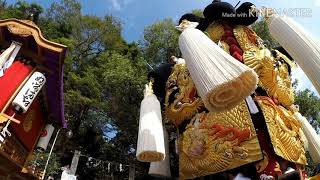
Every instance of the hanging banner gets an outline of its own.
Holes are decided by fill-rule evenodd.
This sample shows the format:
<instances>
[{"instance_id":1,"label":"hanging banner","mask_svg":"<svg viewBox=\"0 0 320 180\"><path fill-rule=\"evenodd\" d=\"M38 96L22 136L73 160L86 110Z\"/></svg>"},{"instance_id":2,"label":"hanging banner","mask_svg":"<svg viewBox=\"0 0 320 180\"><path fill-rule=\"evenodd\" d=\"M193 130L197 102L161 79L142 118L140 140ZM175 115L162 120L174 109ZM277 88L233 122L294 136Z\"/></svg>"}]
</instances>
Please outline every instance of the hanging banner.
<instances>
[{"instance_id":1,"label":"hanging banner","mask_svg":"<svg viewBox=\"0 0 320 180\"><path fill-rule=\"evenodd\" d=\"M45 76L42 73L38 72L34 72L27 82L26 83L12 102L13 106L19 106L22 110L24 114L28 109L37 95L40 91L44 84L45 84L46 80Z\"/></svg>"},{"instance_id":2,"label":"hanging banner","mask_svg":"<svg viewBox=\"0 0 320 180\"><path fill-rule=\"evenodd\" d=\"M19 61L15 61L9 69L7 69L6 74L5 76L0 77L0 87L2 87L0 90L0 110L4 110L3 109L14 93L17 89L23 82L26 79L33 69L32 66L26 65Z\"/></svg>"},{"instance_id":3,"label":"hanging banner","mask_svg":"<svg viewBox=\"0 0 320 180\"><path fill-rule=\"evenodd\" d=\"M50 124L47 124L45 128L43 130L41 134L41 138L40 136L37 146L37 148L41 151L45 151L47 148L49 142L53 133L55 128Z\"/></svg>"}]
</instances>

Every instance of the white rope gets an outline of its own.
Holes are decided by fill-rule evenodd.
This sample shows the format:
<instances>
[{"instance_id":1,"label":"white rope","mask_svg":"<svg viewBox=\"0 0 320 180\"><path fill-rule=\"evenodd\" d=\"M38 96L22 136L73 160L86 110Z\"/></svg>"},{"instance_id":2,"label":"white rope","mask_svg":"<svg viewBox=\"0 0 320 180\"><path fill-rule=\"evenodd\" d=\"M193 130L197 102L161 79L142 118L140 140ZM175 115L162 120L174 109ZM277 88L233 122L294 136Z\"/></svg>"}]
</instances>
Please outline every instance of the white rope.
<instances>
[{"instance_id":1,"label":"white rope","mask_svg":"<svg viewBox=\"0 0 320 180\"><path fill-rule=\"evenodd\" d=\"M6 69L7 69L11 66L15 59L21 47L21 44L13 41L10 46L10 47L5 50L0 56L0 76L1 78L4 74Z\"/></svg>"}]
</instances>

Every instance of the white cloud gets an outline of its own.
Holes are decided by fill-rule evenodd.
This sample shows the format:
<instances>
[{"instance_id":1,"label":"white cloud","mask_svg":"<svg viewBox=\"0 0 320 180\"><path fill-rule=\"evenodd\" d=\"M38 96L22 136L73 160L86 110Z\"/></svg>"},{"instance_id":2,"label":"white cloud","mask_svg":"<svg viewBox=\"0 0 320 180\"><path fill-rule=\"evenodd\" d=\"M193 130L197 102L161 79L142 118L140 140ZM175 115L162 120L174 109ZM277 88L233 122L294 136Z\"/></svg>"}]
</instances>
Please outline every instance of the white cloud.
<instances>
[{"instance_id":1,"label":"white cloud","mask_svg":"<svg viewBox=\"0 0 320 180\"><path fill-rule=\"evenodd\" d=\"M316 6L320 7L320 0L316 0L315 3Z\"/></svg>"},{"instance_id":2,"label":"white cloud","mask_svg":"<svg viewBox=\"0 0 320 180\"><path fill-rule=\"evenodd\" d=\"M111 2L112 6L112 7L114 10L119 11L132 2L134 0L108 0Z\"/></svg>"},{"instance_id":3,"label":"white cloud","mask_svg":"<svg viewBox=\"0 0 320 180\"><path fill-rule=\"evenodd\" d=\"M121 6L119 0L111 0L112 5L114 9L118 11L121 10Z\"/></svg>"}]
</instances>

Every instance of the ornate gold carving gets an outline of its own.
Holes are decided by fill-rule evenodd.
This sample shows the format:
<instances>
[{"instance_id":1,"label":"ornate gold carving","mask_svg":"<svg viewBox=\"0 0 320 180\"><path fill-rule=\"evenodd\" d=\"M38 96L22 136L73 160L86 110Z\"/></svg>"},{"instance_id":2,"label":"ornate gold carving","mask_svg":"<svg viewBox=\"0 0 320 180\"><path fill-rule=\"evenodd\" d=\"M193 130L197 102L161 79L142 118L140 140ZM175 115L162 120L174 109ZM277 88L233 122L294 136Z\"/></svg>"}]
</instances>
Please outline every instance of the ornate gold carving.
<instances>
[{"instance_id":1,"label":"ornate gold carving","mask_svg":"<svg viewBox=\"0 0 320 180\"><path fill-rule=\"evenodd\" d=\"M274 57L278 60L282 59L283 60L287 63L288 63L289 66L293 68L296 67L297 67L295 62L292 61L286 56L277 50L275 50L276 53L276 57Z\"/></svg>"},{"instance_id":2,"label":"ornate gold carving","mask_svg":"<svg viewBox=\"0 0 320 180\"><path fill-rule=\"evenodd\" d=\"M305 165L307 162L306 160L304 146L299 133L301 128L299 121L295 118L291 111L286 110L285 108L281 106L275 105L271 99L267 97L257 97L258 102L263 112L265 118L272 144L276 154L289 161L296 163Z\"/></svg>"},{"instance_id":3,"label":"ornate gold carving","mask_svg":"<svg viewBox=\"0 0 320 180\"><path fill-rule=\"evenodd\" d=\"M8 25L8 30L12 33L20 36L24 36L26 37L32 35L32 31L29 29L25 28L21 28L21 26L19 26L12 24L13 25Z\"/></svg>"},{"instance_id":4,"label":"ornate gold carving","mask_svg":"<svg viewBox=\"0 0 320 180\"><path fill-rule=\"evenodd\" d=\"M236 38L239 44L243 51L247 51L249 50L258 48L260 46L258 42L258 38L259 38L254 31L253 31L249 28L245 26L240 25L236 25L234 29L234 35Z\"/></svg>"},{"instance_id":5,"label":"ornate gold carving","mask_svg":"<svg viewBox=\"0 0 320 180\"><path fill-rule=\"evenodd\" d=\"M216 42L216 43L221 40L221 39L225 32L223 26L219 23L211 23L206 30L206 33L212 41Z\"/></svg>"},{"instance_id":6,"label":"ornate gold carving","mask_svg":"<svg viewBox=\"0 0 320 180\"><path fill-rule=\"evenodd\" d=\"M264 151L263 152L263 160L260 161L256 163L255 164L256 169L258 173L260 173L268 166L269 160L267 153Z\"/></svg>"},{"instance_id":7,"label":"ornate gold carving","mask_svg":"<svg viewBox=\"0 0 320 180\"><path fill-rule=\"evenodd\" d=\"M35 117L36 112L34 111L36 110L31 110L27 115L23 123L23 128L25 132L29 132L32 128L33 121Z\"/></svg>"},{"instance_id":8,"label":"ornate gold carving","mask_svg":"<svg viewBox=\"0 0 320 180\"><path fill-rule=\"evenodd\" d=\"M261 49L252 49L244 53L243 58L245 64L255 70L259 76L259 86L265 89L268 95L273 98L278 100L282 105L288 108L294 103L294 94L293 90L290 76L288 70L287 64L281 62L281 58L285 55L282 54L276 58L272 57L271 53L268 49L265 48Z\"/></svg>"},{"instance_id":9,"label":"ornate gold carving","mask_svg":"<svg viewBox=\"0 0 320 180\"><path fill-rule=\"evenodd\" d=\"M242 102L240 105L226 112L220 113L215 113L211 112L207 113L204 112L196 115L186 129L180 141L180 154L179 165L180 175L182 179L187 179L216 173L224 171L257 161L262 159L262 154L254 127L246 103Z\"/></svg>"},{"instance_id":10,"label":"ornate gold carving","mask_svg":"<svg viewBox=\"0 0 320 180\"><path fill-rule=\"evenodd\" d=\"M256 72L260 69L263 64L262 65L262 60L266 57L271 58L271 53L268 49L262 48L264 49L252 49L244 52L243 57L244 64L251 68L253 68Z\"/></svg>"},{"instance_id":11,"label":"ornate gold carving","mask_svg":"<svg viewBox=\"0 0 320 180\"><path fill-rule=\"evenodd\" d=\"M229 52L230 47L226 42L222 41L220 41L220 43L223 49L229 54L230 54L230 50Z\"/></svg>"},{"instance_id":12,"label":"ornate gold carving","mask_svg":"<svg viewBox=\"0 0 320 180\"><path fill-rule=\"evenodd\" d=\"M185 64L176 64L173 69L173 73L169 77L166 84L165 110L165 115L171 122L177 126L185 120L190 119L197 113L199 108L203 107L203 103L201 99L197 96L197 92L188 70Z\"/></svg>"},{"instance_id":13,"label":"ornate gold carving","mask_svg":"<svg viewBox=\"0 0 320 180\"><path fill-rule=\"evenodd\" d=\"M319 180L320 178L320 173L318 174L317 175L306 179L307 180Z\"/></svg>"},{"instance_id":14,"label":"ornate gold carving","mask_svg":"<svg viewBox=\"0 0 320 180\"><path fill-rule=\"evenodd\" d=\"M8 119L7 117L6 117L2 114L0 114L0 122L1 124L9 120Z\"/></svg>"},{"instance_id":15,"label":"ornate gold carving","mask_svg":"<svg viewBox=\"0 0 320 180\"><path fill-rule=\"evenodd\" d=\"M48 50L60 53L64 53L66 49L66 46L56 43L46 40L42 35L40 30L35 24L31 22L26 20L10 19L6 19L4 20L0 20L0 28L9 28L9 32L10 31L15 34L23 36L27 36L32 35L35 39L38 45ZM61 57L63 59L64 57L65 56Z\"/></svg>"}]
</instances>

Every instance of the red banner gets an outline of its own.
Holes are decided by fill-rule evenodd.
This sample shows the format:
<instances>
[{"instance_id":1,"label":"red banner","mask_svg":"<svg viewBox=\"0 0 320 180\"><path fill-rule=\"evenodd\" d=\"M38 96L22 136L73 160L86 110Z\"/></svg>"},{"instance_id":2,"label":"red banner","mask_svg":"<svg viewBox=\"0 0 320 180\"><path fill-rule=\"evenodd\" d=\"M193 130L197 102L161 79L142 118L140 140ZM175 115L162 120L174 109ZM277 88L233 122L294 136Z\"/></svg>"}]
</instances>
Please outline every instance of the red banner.
<instances>
[{"instance_id":1,"label":"red banner","mask_svg":"<svg viewBox=\"0 0 320 180\"><path fill-rule=\"evenodd\" d=\"M4 76L0 77L0 111L2 110L10 98L14 93L19 86L31 72L33 68L24 64L19 61L15 61L10 67L10 68L6 70Z\"/></svg>"}]
</instances>

